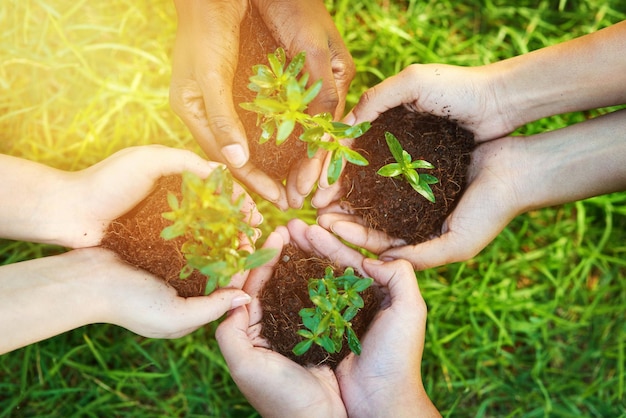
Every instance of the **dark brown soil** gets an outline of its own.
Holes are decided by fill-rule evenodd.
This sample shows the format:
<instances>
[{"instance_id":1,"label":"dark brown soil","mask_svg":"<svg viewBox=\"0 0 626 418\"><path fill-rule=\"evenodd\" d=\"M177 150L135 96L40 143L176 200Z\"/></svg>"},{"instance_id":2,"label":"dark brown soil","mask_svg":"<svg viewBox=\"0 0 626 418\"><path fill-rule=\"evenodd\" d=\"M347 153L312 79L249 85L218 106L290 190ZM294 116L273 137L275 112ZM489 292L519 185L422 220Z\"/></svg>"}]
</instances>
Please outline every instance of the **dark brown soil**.
<instances>
[{"instance_id":1,"label":"dark brown soil","mask_svg":"<svg viewBox=\"0 0 626 418\"><path fill-rule=\"evenodd\" d=\"M249 10L241 25L239 60L233 83L233 100L247 135L250 152L250 160L255 166L259 167L270 177L279 181L285 180L292 166L304 158L308 158L306 152L306 144L297 138L301 132L297 128L282 146L276 146L274 138L262 145L257 142L262 132L257 125L257 118L256 113L239 108L239 103L252 101L256 94L248 89L249 77L253 75L252 66L259 64L268 65L267 55L273 52L280 46L285 49L288 59L301 51L290 51L275 41L253 5L250 5Z\"/></svg>"},{"instance_id":2,"label":"dark brown soil","mask_svg":"<svg viewBox=\"0 0 626 418\"><path fill-rule=\"evenodd\" d=\"M347 191L345 201L352 210L363 217L367 225L390 236L402 239L408 244L418 244L440 234L443 223L454 208L465 187L467 170L470 163L470 154L474 147L473 134L461 128L452 120L423 113L416 113L404 107L396 107L385 112L374 121L370 130L355 141L353 147L368 159L370 165L363 167L347 164L343 180ZM385 132L390 132L396 136L402 146L414 160L421 159L433 164L435 169L417 171L433 175L439 179L439 183L431 185L435 198L435 203L431 203L415 191L408 182L400 178L389 179L376 174L379 168L395 161L385 141Z\"/></svg>"},{"instance_id":3,"label":"dark brown soil","mask_svg":"<svg viewBox=\"0 0 626 418\"><path fill-rule=\"evenodd\" d=\"M168 190L177 195L180 201L182 176L176 175L163 177L159 180L151 194L132 210L114 221L109 226L102 241L101 246L117 253L120 258L130 264L143 269L162 279L175 288L179 296L186 297L204 295L207 278L196 270L191 276L183 280L179 279L179 273L186 262L180 249L186 238L182 237L171 240L164 240L160 235L163 228L173 223L162 217L162 213L170 211L167 201Z\"/></svg>"},{"instance_id":4,"label":"dark brown soil","mask_svg":"<svg viewBox=\"0 0 626 418\"><path fill-rule=\"evenodd\" d=\"M296 333L302 327L299 312L302 308L314 307L309 298L307 285L309 278L323 278L326 266L331 265L330 261L307 255L296 247L289 245L283 249L281 261L276 266L273 277L267 282L260 297L263 313L261 335L269 342L272 349L281 354L302 365L309 365L328 364L332 369L336 367L339 363L350 351L346 340L340 353L329 354L321 347L315 344L303 356L296 356L292 351L296 344L303 339ZM361 340L374 317L380 308L383 293L373 285L362 293L365 305L353 320L352 324L357 335ZM336 269L337 274L343 273L343 269Z\"/></svg>"}]
</instances>

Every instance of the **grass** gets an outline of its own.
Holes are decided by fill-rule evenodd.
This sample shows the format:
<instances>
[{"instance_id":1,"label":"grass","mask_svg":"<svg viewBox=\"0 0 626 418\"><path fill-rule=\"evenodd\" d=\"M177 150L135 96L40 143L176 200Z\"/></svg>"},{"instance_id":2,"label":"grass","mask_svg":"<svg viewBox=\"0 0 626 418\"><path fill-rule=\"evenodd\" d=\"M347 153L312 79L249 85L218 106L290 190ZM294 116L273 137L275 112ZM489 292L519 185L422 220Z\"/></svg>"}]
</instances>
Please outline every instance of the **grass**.
<instances>
[{"instance_id":1,"label":"grass","mask_svg":"<svg viewBox=\"0 0 626 418\"><path fill-rule=\"evenodd\" d=\"M618 193L520 215L476 259L418 273L419 284L430 308L423 371L428 393L445 416L522 417L626 417L626 193ZM171 49L175 33L175 14L171 1L97 2L58 0L10 0L0 11L0 151L66 169L81 169L127 146L156 143L199 150L182 123L172 114L167 102ZM0 416L84 417L121 416L145 417L182 416L248 417L257 415L234 385L213 338L214 323L186 337L171 341L144 339L116 326L90 325L0 357ZM588 33L626 18L625 2L590 0L531 1L469 0L458 2L448 0L362 1L335 0L327 2L356 62L358 73L349 97L350 106L370 86L415 62L440 62L462 65L478 65L499 60ZM0 240L0 260L3 264L59 253L60 248ZM562 127L606 110L555 116L524 127L518 133L527 134ZM265 233L295 215L314 221L314 210L280 212L259 201L266 220Z\"/></svg>"}]
</instances>

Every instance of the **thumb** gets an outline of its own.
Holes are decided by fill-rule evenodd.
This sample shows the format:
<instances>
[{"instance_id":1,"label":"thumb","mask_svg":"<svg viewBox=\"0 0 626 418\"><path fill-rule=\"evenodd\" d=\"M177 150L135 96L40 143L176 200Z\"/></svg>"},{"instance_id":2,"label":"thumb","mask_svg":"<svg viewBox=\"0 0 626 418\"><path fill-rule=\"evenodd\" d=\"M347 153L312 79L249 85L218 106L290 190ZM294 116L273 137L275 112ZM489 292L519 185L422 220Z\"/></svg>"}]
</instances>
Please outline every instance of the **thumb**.
<instances>
[{"instance_id":1,"label":"thumb","mask_svg":"<svg viewBox=\"0 0 626 418\"><path fill-rule=\"evenodd\" d=\"M228 288L217 290L208 296L200 297L187 298L187 312L195 316L198 323L207 323L218 319L230 310L246 304L251 301L251 297L246 293L240 289Z\"/></svg>"},{"instance_id":2,"label":"thumb","mask_svg":"<svg viewBox=\"0 0 626 418\"><path fill-rule=\"evenodd\" d=\"M389 262L373 259L363 259L363 270L380 285L388 289L392 305L402 302L407 302L411 304L422 298L418 287L416 276L411 264L405 260L397 260Z\"/></svg>"},{"instance_id":3,"label":"thumb","mask_svg":"<svg viewBox=\"0 0 626 418\"><path fill-rule=\"evenodd\" d=\"M246 307L242 306L236 308L230 312L226 319L219 325L216 331L215 336L220 348L222 354L228 363L232 363L233 360L245 358L246 351L253 347L247 334L247 330L249 322L249 315Z\"/></svg>"}]
</instances>

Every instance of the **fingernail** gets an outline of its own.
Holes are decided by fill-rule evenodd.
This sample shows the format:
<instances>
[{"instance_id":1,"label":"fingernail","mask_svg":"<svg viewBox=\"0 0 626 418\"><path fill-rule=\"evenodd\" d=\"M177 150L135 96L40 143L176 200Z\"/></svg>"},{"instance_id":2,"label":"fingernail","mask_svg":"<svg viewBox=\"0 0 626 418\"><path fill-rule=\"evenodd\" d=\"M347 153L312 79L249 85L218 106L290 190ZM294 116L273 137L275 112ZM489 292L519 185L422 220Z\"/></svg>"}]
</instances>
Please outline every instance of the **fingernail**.
<instances>
[{"instance_id":1,"label":"fingernail","mask_svg":"<svg viewBox=\"0 0 626 418\"><path fill-rule=\"evenodd\" d=\"M247 294L237 296L231 300L231 309L235 309L236 308L247 304L251 302L251 296Z\"/></svg>"},{"instance_id":2,"label":"fingernail","mask_svg":"<svg viewBox=\"0 0 626 418\"><path fill-rule=\"evenodd\" d=\"M377 265L381 265L385 262L379 259L367 258L363 261L369 264Z\"/></svg>"},{"instance_id":3,"label":"fingernail","mask_svg":"<svg viewBox=\"0 0 626 418\"><path fill-rule=\"evenodd\" d=\"M247 156L242 146L238 144L232 144L226 146L221 149L222 154L231 165L236 168L240 168L246 164L247 160Z\"/></svg>"}]
</instances>

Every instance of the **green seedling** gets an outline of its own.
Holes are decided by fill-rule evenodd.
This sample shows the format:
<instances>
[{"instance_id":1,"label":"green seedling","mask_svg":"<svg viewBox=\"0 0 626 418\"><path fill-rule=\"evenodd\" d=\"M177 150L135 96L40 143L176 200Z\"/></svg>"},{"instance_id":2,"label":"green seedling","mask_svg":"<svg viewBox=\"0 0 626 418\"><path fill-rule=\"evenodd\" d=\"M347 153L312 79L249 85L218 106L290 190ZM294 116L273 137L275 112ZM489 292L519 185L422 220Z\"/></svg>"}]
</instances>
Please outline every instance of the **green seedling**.
<instances>
[{"instance_id":1,"label":"green seedling","mask_svg":"<svg viewBox=\"0 0 626 418\"><path fill-rule=\"evenodd\" d=\"M411 155L403 149L401 145L395 136L389 132L385 132L385 138L388 146L396 162L388 164L380 168L376 173L382 176L394 178L401 175L408 181L412 188L431 202L435 203L435 198L432 190L430 184L438 183L438 179L431 175L423 173L419 174L416 170L421 168L424 169L431 169L435 168L432 164L424 160L418 160L412 161Z\"/></svg>"},{"instance_id":2,"label":"green seedling","mask_svg":"<svg viewBox=\"0 0 626 418\"><path fill-rule=\"evenodd\" d=\"M245 236L251 243L255 232L246 220L248 216L241 211L245 196L242 194L233 201L232 197L234 184L231 173L222 168L217 168L204 180L190 172L183 172L182 197L180 202L173 192L168 193L168 201L171 211L161 215L174 223L161 231L162 238L169 240L183 236L186 240L181 248L187 263L181 270L179 277L184 280L197 270L208 278L204 294L211 294L216 288L227 286L234 274L260 266L269 261L276 253L276 249L261 249L252 253L239 249L242 237Z\"/></svg>"},{"instance_id":3,"label":"green seedling","mask_svg":"<svg viewBox=\"0 0 626 418\"><path fill-rule=\"evenodd\" d=\"M263 129L258 142L265 143L275 136L277 145L284 143L298 125L303 129L299 139L307 143L307 155L311 159L320 148L330 152L330 164L327 175L330 184L336 182L340 175L343 159L351 163L361 166L367 165L368 161L361 154L342 144L339 140L359 137L371 127L368 121L353 126L332 120L332 115L326 112L311 116L306 111L309 105L319 93L322 87L322 80L316 81L307 88L309 77L308 72L301 75L305 62L305 52L298 53L287 65L285 51L279 47L274 53L268 55L269 66L255 64L248 88L257 94L253 101L239 104L242 108L257 113L257 124Z\"/></svg>"},{"instance_id":4,"label":"green seedling","mask_svg":"<svg viewBox=\"0 0 626 418\"><path fill-rule=\"evenodd\" d=\"M293 348L294 355L302 355L308 351L314 343L322 347L329 353L336 353L341 350L344 338L346 336L350 350L359 356L361 352L361 344L350 322L365 304L360 294L373 283L373 279L359 277L354 274L354 269L350 267L346 268L342 276L335 277L332 267L326 267L324 278L310 278L308 284L309 297L315 306L311 308L302 308L299 313L305 328L298 331L299 336L305 338Z\"/></svg>"}]
</instances>

